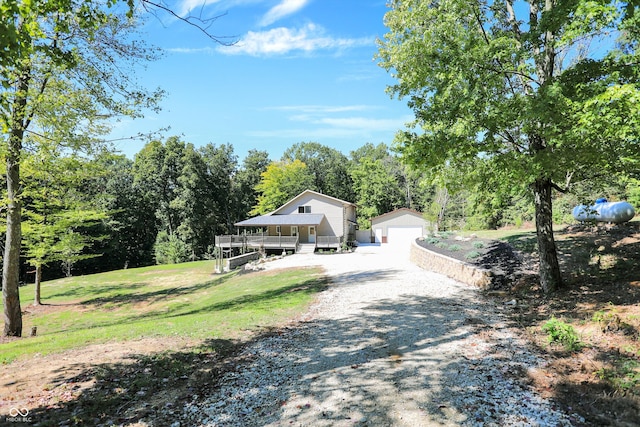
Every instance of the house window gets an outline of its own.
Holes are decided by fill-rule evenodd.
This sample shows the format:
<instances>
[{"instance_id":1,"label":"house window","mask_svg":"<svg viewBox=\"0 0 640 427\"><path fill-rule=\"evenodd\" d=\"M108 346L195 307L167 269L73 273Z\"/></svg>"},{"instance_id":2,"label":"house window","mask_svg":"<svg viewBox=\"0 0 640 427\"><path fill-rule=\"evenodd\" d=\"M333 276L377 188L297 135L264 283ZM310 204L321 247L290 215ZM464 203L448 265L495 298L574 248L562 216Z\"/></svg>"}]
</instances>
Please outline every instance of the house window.
<instances>
[{"instance_id":1,"label":"house window","mask_svg":"<svg viewBox=\"0 0 640 427\"><path fill-rule=\"evenodd\" d=\"M281 234L281 227L282 226L278 225L276 227L276 232L277 234Z\"/></svg>"},{"instance_id":2,"label":"house window","mask_svg":"<svg viewBox=\"0 0 640 427\"><path fill-rule=\"evenodd\" d=\"M291 236L298 236L299 230L298 231L298 226L292 226L291 229Z\"/></svg>"},{"instance_id":3,"label":"house window","mask_svg":"<svg viewBox=\"0 0 640 427\"><path fill-rule=\"evenodd\" d=\"M311 206L299 206L298 209L298 213L311 213Z\"/></svg>"}]
</instances>

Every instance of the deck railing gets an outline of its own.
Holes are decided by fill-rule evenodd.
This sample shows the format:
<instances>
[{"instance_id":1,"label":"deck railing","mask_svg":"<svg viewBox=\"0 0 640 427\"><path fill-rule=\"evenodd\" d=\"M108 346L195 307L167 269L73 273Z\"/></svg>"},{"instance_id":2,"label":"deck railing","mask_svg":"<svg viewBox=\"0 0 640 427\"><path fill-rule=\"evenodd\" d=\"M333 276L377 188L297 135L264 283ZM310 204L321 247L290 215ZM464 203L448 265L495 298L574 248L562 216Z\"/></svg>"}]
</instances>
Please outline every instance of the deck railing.
<instances>
[{"instance_id":1,"label":"deck railing","mask_svg":"<svg viewBox=\"0 0 640 427\"><path fill-rule=\"evenodd\" d=\"M316 239L316 247L321 248L339 248L341 244L341 237L333 236L317 236Z\"/></svg>"},{"instance_id":2,"label":"deck railing","mask_svg":"<svg viewBox=\"0 0 640 427\"><path fill-rule=\"evenodd\" d=\"M254 234L250 235L230 235L216 236L215 239L216 246L224 248L241 247L250 247L254 248L263 247L268 249L275 248L297 248L299 239L298 236L268 236Z\"/></svg>"}]
</instances>

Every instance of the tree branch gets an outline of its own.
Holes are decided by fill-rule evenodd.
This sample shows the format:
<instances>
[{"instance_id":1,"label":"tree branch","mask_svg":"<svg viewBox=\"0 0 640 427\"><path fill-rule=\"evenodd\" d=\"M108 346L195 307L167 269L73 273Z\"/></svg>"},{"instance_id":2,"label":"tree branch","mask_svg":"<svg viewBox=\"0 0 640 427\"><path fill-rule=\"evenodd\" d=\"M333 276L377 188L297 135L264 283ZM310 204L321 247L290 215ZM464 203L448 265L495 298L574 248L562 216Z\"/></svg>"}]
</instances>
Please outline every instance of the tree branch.
<instances>
[{"instance_id":1,"label":"tree branch","mask_svg":"<svg viewBox=\"0 0 640 427\"><path fill-rule=\"evenodd\" d=\"M145 10L157 17L153 10L154 7L168 13L174 17L194 27L203 33L209 38L215 42L223 46L231 46L237 43L237 36L217 36L210 33L209 29L217 19L226 15L226 13L209 18L205 18L188 15L185 17L179 15L169 7L149 0L142 0L142 3ZM224 41L224 39L228 39L231 41Z\"/></svg>"}]
</instances>

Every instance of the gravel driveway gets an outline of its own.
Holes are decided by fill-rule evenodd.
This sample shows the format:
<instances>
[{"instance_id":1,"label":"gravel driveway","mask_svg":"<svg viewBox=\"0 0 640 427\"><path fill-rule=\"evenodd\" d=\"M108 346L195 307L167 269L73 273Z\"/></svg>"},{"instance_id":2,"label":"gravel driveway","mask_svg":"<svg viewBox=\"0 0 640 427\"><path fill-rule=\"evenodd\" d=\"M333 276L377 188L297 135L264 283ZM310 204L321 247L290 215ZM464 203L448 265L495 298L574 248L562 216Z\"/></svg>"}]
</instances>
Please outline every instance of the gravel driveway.
<instances>
[{"instance_id":1,"label":"gravel driveway","mask_svg":"<svg viewBox=\"0 0 640 427\"><path fill-rule=\"evenodd\" d=\"M474 289L437 274L423 270L408 262L408 252L385 246L360 246L354 253L338 255L295 255L268 264L268 268L280 268L298 265L322 265L333 284L322 293L302 321L279 335L261 340L243 351L248 363L222 377L220 388L213 395L195 396L183 414L190 425L213 426L481 426L570 426L572 418L541 398L518 380L541 363L512 332L496 307L481 301Z\"/></svg>"}]
</instances>

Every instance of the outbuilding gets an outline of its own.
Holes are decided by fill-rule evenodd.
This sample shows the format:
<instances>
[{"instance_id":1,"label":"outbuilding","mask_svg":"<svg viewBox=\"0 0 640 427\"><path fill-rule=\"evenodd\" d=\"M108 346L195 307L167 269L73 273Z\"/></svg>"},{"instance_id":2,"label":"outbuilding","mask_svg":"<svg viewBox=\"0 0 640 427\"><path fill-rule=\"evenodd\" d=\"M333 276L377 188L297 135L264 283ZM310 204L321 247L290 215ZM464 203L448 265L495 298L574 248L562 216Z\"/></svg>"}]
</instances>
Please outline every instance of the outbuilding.
<instances>
[{"instance_id":1,"label":"outbuilding","mask_svg":"<svg viewBox=\"0 0 640 427\"><path fill-rule=\"evenodd\" d=\"M403 244L414 240L427 234L428 222L424 219L423 214L415 210L406 208L400 208L371 219L371 228L375 243L390 244Z\"/></svg>"}]
</instances>

